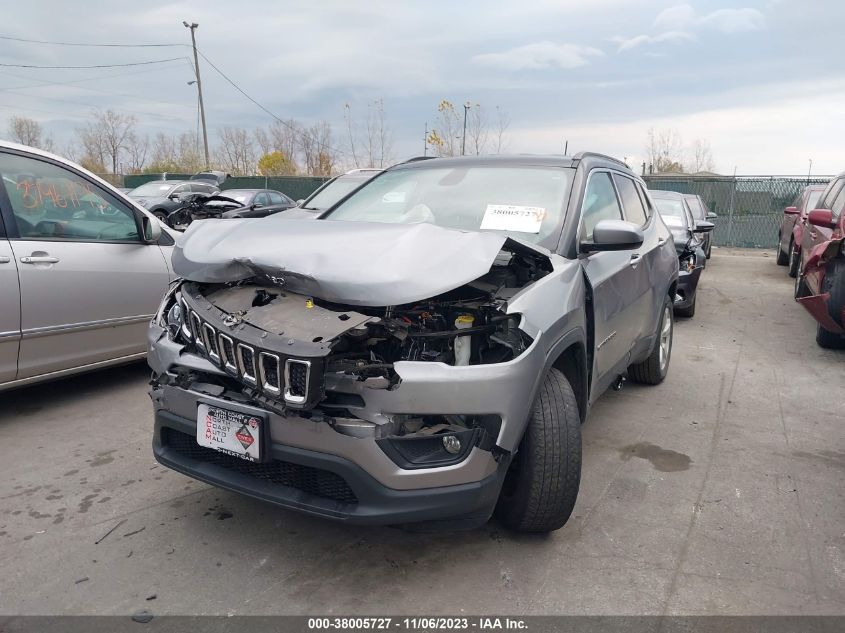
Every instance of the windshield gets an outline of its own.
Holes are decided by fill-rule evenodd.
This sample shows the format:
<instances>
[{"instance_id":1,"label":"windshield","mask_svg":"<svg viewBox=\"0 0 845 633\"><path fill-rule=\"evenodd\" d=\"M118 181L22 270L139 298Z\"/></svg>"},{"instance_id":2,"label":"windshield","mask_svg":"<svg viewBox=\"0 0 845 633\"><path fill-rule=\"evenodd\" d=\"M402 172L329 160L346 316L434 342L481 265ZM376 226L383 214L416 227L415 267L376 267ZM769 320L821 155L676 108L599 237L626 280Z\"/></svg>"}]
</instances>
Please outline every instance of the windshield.
<instances>
[{"instance_id":1,"label":"windshield","mask_svg":"<svg viewBox=\"0 0 845 633\"><path fill-rule=\"evenodd\" d=\"M687 220L682 201L677 199L653 198L658 211L663 219L665 224L669 227L673 227L686 228L687 224Z\"/></svg>"},{"instance_id":2,"label":"windshield","mask_svg":"<svg viewBox=\"0 0 845 633\"><path fill-rule=\"evenodd\" d=\"M345 177L341 176L328 184L302 207L309 210L324 211L332 206L338 201L371 178L353 177Z\"/></svg>"},{"instance_id":3,"label":"windshield","mask_svg":"<svg viewBox=\"0 0 845 633\"><path fill-rule=\"evenodd\" d=\"M181 183L177 183L164 181L153 181L144 184L130 191L128 195L132 197L165 197L172 188Z\"/></svg>"},{"instance_id":4,"label":"windshield","mask_svg":"<svg viewBox=\"0 0 845 633\"><path fill-rule=\"evenodd\" d=\"M364 221L408 224L426 222L449 228L477 231L488 230L503 233L527 241L538 243L559 232L563 217L564 201L571 177L568 169L535 166L525 167L476 165L455 167L429 167L389 171L365 186L334 210L329 216L330 220Z\"/></svg>"}]
</instances>

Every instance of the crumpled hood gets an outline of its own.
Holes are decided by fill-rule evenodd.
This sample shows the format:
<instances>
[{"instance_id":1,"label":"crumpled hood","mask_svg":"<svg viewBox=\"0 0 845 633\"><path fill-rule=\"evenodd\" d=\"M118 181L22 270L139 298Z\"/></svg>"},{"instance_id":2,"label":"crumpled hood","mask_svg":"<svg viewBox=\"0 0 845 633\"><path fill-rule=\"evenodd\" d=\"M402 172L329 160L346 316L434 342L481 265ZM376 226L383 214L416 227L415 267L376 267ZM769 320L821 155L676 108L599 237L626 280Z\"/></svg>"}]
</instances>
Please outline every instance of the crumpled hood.
<instances>
[{"instance_id":1,"label":"crumpled hood","mask_svg":"<svg viewBox=\"0 0 845 633\"><path fill-rule=\"evenodd\" d=\"M132 198L135 202L148 209L158 204L167 202L171 202L168 198L161 196L133 196Z\"/></svg>"},{"instance_id":2,"label":"crumpled hood","mask_svg":"<svg viewBox=\"0 0 845 633\"><path fill-rule=\"evenodd\" d=\"M206 220L194 222L177 241L172 258L174 272L183 278L198 282L214 283L238 281L260 274L294 292L334 302L365 306L384 306L404 304L435 296L477 279L489 271L497 255L506 244L516 252L530 252L548 261L548 251L539 247L529 246L498 234L452 230L427 223L397 224L294 219L282 221L271 216L262 219Z\"/></svg>"}]
</instances>

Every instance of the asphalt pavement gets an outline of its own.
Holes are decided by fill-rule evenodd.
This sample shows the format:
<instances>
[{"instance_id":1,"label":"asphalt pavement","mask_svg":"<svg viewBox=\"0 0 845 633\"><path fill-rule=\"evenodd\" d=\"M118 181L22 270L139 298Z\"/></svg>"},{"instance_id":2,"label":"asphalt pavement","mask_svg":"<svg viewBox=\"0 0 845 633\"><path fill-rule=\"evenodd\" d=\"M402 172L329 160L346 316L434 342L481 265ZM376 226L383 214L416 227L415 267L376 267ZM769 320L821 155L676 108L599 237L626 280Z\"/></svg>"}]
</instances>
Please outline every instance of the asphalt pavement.
<instances>
[{"instance_id":1,"label":"asphalt pavement","mask_svg":"<svg viewBox=\"0 0 845 633\"><path fill-rule=\"evenodd\" d=\"M546 536L515 535L494 522L476 531L452 534L411 534L391 528L355 527L304 516L199 483L157 465L151 454L152 409L147 393L148 369L140 363L0 395L0 614L128 614L143 609L163 614L845 614L845 440L843 408L845 353L817 348L812 318L791 299L792 281L767 252L715 249L701 282L696 317L677 322L669 377L658 387L629 386L601 397L583 428L584 448L582 487L573 517L563 529Z\"/></svg>"}]
</instances>

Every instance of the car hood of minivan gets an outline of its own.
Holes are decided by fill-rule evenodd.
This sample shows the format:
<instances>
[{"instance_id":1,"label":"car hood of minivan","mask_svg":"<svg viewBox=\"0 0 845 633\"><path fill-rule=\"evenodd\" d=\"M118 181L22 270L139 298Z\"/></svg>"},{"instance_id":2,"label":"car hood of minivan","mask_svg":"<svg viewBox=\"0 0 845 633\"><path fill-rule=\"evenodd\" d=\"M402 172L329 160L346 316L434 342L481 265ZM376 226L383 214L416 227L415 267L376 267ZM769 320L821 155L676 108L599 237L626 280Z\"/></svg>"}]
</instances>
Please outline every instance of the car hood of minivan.
<instances>
[{"instance_id":1,"label":"car hood of minivan","mask_svg":"<svg viewBox=\"0 0 845 633\"><path fill-rule=\"evenodd\" d=\"M551 270L550 252L541 247L529 245L500 234L449 229L427 223L399 224L298 219L280 220L271 215L267 218L226 220L210 219L194 222L178 240L173 253L172 262L175 273L186 279L202 283L234 282L256 277L295 292L333 302L364 306L387 306L404 304L436 296L479 278L488 272L502 250L534 258L541 267Z\"/></svg>"}]
</instances>

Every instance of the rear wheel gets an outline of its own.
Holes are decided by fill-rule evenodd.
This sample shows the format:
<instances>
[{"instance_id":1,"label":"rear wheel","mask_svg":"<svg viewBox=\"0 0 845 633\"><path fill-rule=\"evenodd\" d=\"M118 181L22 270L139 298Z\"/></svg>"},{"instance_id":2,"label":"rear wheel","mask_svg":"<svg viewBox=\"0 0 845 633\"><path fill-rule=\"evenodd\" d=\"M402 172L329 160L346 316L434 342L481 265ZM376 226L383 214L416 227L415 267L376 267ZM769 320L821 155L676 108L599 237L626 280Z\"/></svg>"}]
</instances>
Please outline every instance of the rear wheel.
<instances>
[{"instance_id":1,"label":"rear wheel","mask_svg":"<svg viewBox=\"0 0 845 633\"><path fill-rule=\"evenodd\" d=\"M845 260L835 260L828 265L822 285L822 292L828 294L828 311L831 318L838 324L841 320L841 311L845 305ZM829 349L845 349L845 336L829 331L818 325L816 339L819 346Z\"/></svg>"},{"instance_id":2,"label":"rear wheel","mask_svg":"<svg viewBox=\"0 0 845 633\"><path fill-rule=\"evenodd\" d=\"M661 318L657 333L657 339L653 349L648 358L639 363L629 366L628 373L630 379L639 383L655 385L661 383L667 375L671 354L673 335L673 314L672 303L668 295L664 302Z\"/></svg>"},{"instance_id":3,"label":"rear wheel","mask_svg":"<svg viewBox=\"0 0 845 633\"><path fill-rule=\"evenodd\" d=\"M536 400L521 443L507 475L496 508L496 516L507 526L519 532L548 532L561 528L571 515L579 490L581 469L581 443L580 420L577 402L569 382L562 372L552 367L545 377Z\"/></svg>"},{"instance_id":4,"label":"rear wheel","mask_svg":"<svg viewBox=\"0 0 845 633\"><path fill-rule=\"evenodd\" d=\"M800 253L795 244L791 239L790 243L789 256L789 268L788 272L789 276L795 278L798 274L800 263Z\"/></svg>"}]
</instances>

